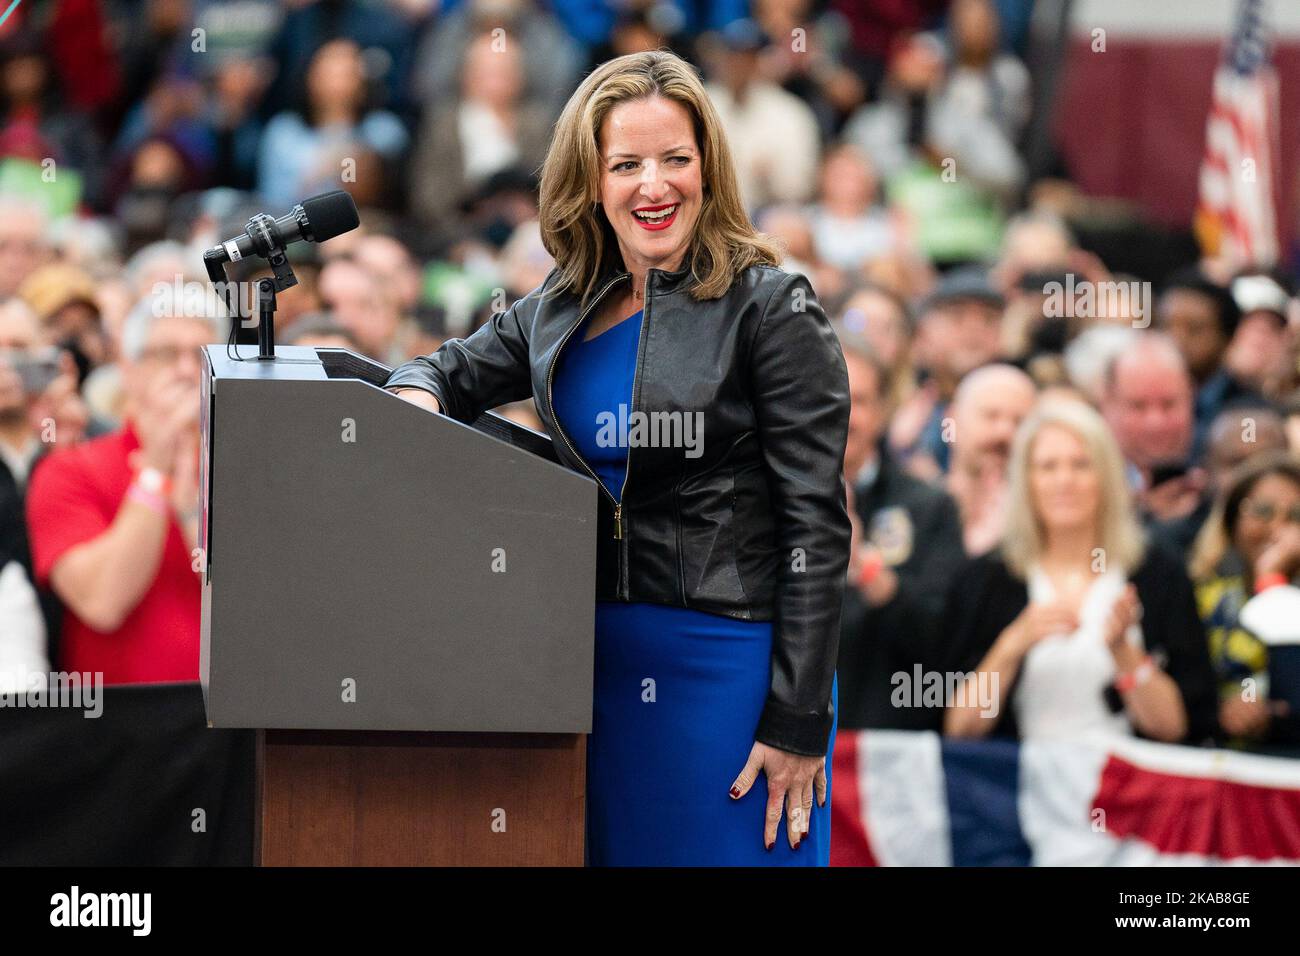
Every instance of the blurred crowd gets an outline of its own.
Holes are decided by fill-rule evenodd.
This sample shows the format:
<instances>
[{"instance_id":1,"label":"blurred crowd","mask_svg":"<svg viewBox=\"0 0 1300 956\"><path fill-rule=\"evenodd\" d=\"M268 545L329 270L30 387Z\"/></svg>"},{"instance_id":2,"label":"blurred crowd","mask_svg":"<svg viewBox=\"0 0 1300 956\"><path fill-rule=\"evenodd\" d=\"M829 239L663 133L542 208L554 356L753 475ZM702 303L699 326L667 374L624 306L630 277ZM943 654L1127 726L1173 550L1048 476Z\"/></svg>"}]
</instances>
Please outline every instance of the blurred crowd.
<instances>
[{"instance_id":1,"label":"blurred crowd","mask_svg":"<svg viewBox=\"0 0 1300 956\"><path fill-rule=\"evenodd\" d=\"M541 282L552 266L537 229L536 174L560 108L588 68L612 55L667 46L698 64L723 121L755 224L785 244L786 268L807 274L841 337L854 400L845 468L856 532L840 649L840 726L930 729L958 735L1072 733L1103 729L1164 740L1283 750L1299 742L1285 644L1241 620L1253 595L1300 576L1300 389L1292 276L1205 259L1176 242L1155 275L1140 220L1095 242L1099 202L1079 194L1064 170L1035 168L1027 157L1036 91L1025 62L1030 0L549 0L87 0L33 3L22 29L0 41L0 674L101 670L109 683L197 679L200 603L197 549L199 348L230 332L202 269L203 250L240 234L253 213L283 214L306 197L342 187L362 209L362 227L321 245L295 244L290 256L299 284L279 297L278 343L350 348L391 366L465 334ZM950 694L916 707L901 684L997 673L1002 683L996 717ZM499 410L524 425L541 427L529 402Z\"/></svg>"}]
</instances>

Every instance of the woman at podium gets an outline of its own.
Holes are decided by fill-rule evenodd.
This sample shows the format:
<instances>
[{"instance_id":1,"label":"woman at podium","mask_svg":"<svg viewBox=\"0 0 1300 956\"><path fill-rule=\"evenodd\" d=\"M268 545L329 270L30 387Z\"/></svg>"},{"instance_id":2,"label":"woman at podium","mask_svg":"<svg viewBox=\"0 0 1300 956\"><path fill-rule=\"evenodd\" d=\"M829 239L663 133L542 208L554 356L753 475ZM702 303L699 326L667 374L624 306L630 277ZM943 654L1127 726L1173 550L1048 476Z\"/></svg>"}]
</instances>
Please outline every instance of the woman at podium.
<instances>
[{"instance_id":1,"label":"woman at podium","mask_svg":"<svg viewBox=\"0 0 1300 956\"><path fill-rule=\"evenodd\" d=\"M847 373L835 335L806 277L782 271L777 245L754 229L743 207L725 132L692 66L671 53L655 51L611 59L587 77L562 111L542 172L539 215L545 244L557 264L544 283L469 335L395 368L384 386L426 408L466 422L501 404L532 397L561 461L599 484L593 729L588 741L587 846L592 865L824 865L828 862L838 626L851 534L841 474L849 414Z\"/></svg>"}]
</instances>

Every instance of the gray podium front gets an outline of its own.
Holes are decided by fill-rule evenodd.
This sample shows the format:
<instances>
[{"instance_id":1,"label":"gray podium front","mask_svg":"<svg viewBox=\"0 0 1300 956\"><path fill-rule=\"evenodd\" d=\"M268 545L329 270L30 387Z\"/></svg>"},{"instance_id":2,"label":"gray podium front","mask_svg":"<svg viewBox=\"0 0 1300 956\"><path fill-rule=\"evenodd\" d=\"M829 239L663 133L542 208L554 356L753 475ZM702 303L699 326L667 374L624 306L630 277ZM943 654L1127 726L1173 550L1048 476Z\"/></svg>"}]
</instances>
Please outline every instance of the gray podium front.
<instances>
[{"instance_id":1,"label":"gray podium front","mask_svg":"<svg viewBox=\"0 0 1300 956\"><path fill-rule=\"evenodd\" d=\"M257 728L259 732L258 859L267 864L581 864L585 738L591 727L595 565L596 483L556 463L547 438L488 412L470 426L412 405L381 389L389 369L346 350L278 346L275 360L258 361L254 346L207 346L202 398L201 529L203 576L201 679L209 723L214 727Z\"/></svg>"}]
</instances>

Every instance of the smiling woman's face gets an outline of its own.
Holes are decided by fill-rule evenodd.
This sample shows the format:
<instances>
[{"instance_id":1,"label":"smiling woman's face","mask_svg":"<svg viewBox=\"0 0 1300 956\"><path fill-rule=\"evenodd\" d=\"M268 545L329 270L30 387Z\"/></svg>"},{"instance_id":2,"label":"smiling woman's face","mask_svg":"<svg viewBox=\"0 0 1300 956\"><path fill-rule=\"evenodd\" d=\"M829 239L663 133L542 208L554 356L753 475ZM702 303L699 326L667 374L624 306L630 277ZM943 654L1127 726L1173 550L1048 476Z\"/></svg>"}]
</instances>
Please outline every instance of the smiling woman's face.
<instances>
[{"instance_id":1,"label":"smiling woman's face","mask_svg":"<svg viewBox=\"0 0 1300 956\"><path fill-rule=\"evenodd\" d=\"M1064 426L1050 424L1044 426L1033 442L1029 452L1029 490L1036 515L1048 533L1073 531L1083 528L1095 528L1101 509L1101 478L1083 440Z\"/></svg>"},{"instance_id":2,"label":"smiling woman's face","mask_svg":"<svg viewBox=\"0 0 1300 956\"><path fill-rule=\"evenodd\" d=\"M654 268L672 271L679 268L688 248L702 204L703 190L700 156L689 111L675 101L658 96L622 102L609 111L601 127L599 139L602 167L599 199L616 235L626 268L637 271Z\"/></svg>"}]
</instances>

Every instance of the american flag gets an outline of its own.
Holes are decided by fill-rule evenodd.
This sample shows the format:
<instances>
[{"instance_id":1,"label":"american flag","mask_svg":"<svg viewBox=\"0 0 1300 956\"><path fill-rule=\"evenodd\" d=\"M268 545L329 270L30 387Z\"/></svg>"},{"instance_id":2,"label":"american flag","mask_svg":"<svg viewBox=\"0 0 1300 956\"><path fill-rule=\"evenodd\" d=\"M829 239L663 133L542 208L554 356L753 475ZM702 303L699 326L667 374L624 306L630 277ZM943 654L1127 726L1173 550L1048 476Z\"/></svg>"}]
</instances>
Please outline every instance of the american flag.
<instances>
[{"instance_id":1,"label":"american flag","mask_svg":"<svg viewBox=\"0 0 1300 956\"><path fill-rule=\"evenodd\" d=\"M974 740L943 738L932 732L868 730L839 732L833 748L831 866L1131 866L1300 865L1300 760L1226 750L1156 743L1121 734L1014 741L991 738Z\"/></svg>"},{"instance_id":2,"label":"american flag","mask_svg":"<svg viewBox=\"0 0 1300 956\"><path fill-rule=\"evenodd\" d=\"M1200 172L1196 230L1204 254L1224 259L1231 268L1272 266L1278 258L1275 175L1279 165L1278 110L1278 82L1270 60L1271 50L1265 0L1241 0L1232 36L1214 78L1211 108L1207 120L1206 151Z\"/></svg>"}]
</instances>

